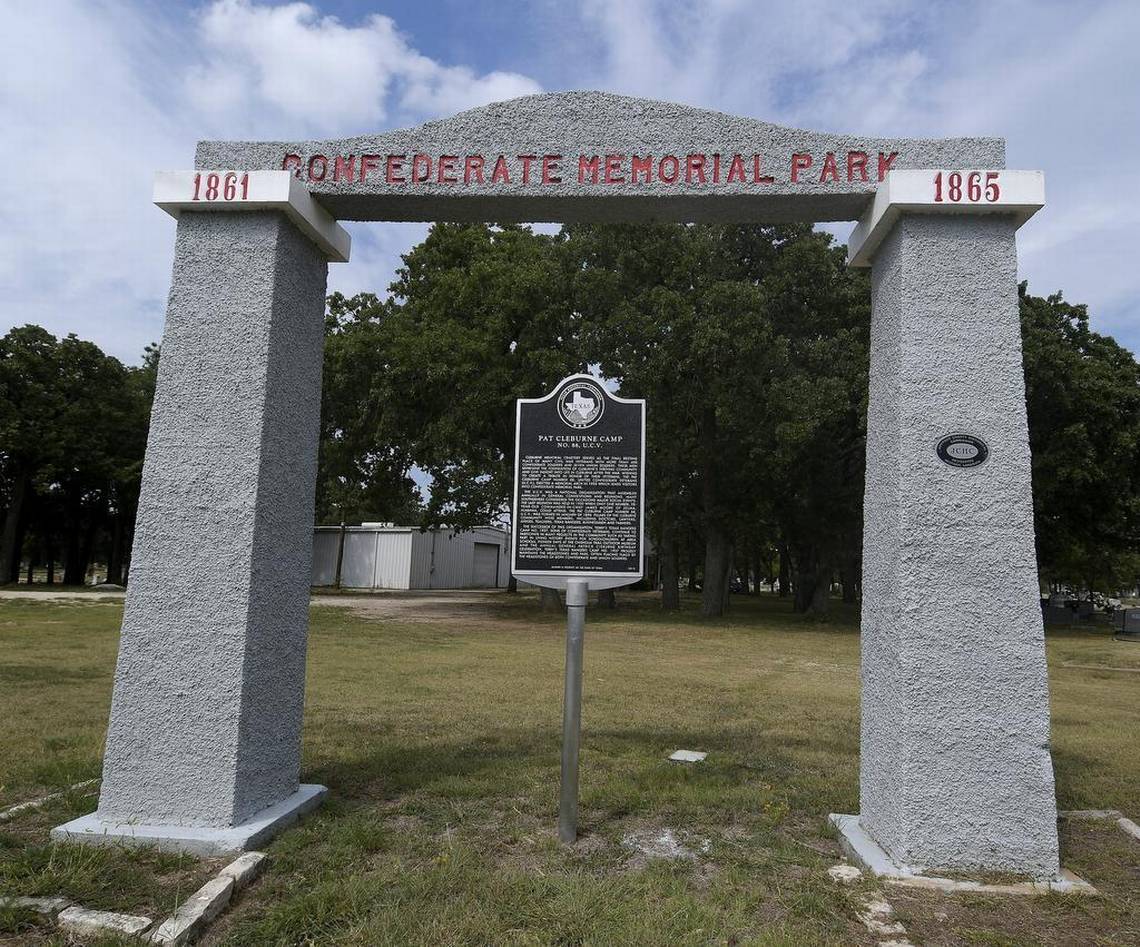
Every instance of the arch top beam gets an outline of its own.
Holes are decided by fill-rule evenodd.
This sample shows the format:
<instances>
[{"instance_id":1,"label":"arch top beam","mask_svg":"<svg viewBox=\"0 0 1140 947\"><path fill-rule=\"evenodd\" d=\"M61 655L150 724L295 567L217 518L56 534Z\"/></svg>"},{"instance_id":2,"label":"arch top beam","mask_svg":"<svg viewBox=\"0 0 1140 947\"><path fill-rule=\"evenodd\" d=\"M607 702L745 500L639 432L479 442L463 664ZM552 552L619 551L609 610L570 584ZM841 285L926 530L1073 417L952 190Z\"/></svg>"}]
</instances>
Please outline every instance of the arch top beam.
<instances>
[{"instance_id":1,"label":"arch top beam","mask_svg":"<svg viewBox=\"0 0 1140 947\"><path fill-rule=\"evenodd\" d=\"M416 127L336 140L243 142L202 140L196 150L196 168L288 169L334 217L346 220L560 221L659 221L766 222L857 220L866 212L878 185L892 169L1005 168L1005 143L999 138L901 139L807 131L690 106L599 92L575 91L540 94L488 105Z\"/></svg>"}]
</instances>

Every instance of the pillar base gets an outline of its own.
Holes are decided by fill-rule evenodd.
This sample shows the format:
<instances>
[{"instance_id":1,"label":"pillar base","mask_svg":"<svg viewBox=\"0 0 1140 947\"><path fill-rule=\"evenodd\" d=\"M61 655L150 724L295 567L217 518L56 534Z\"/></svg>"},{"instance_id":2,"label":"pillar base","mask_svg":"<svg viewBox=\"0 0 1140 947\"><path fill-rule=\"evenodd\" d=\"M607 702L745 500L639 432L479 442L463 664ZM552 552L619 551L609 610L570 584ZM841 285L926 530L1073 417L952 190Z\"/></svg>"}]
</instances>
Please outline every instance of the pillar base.
<instances>
[{"instance_id":1,"label":"pillar base","mask_svg":"<svg viewBox=\"0 0 1140 947\"><path fill-rule=\"evenodd\" d=\"M125 823L102 819L97 812L76 819L51 829L52 840L93 845L117 845L129 847L153 847L164 851L183 852L207 857L249 850L260 846L281 832L300 817L318 806L328 792L325 786L314 784L302 784L294 793L239 825L227 827L211 827Z\"/></svg>"},{"instance_id":2,"label":"pillar base","mask_svg":"<svg viewBox=\"0 0 1140 947\"><path fill-rule=\"evenodd\" d=\"M984 893L1039 894L1050 892L1096 894L1096 889L1069 871L1062 869L1057 877L1028 880L1020 883L1002 884L988 884L978 881L947 878L924 874L894 860L870 835L863 827L857 815L843 814L829 814L829 823L837 830L841 847L851 860L875 876L900 884L946 891L971 891Z\"/></svg>"}]
</instances>

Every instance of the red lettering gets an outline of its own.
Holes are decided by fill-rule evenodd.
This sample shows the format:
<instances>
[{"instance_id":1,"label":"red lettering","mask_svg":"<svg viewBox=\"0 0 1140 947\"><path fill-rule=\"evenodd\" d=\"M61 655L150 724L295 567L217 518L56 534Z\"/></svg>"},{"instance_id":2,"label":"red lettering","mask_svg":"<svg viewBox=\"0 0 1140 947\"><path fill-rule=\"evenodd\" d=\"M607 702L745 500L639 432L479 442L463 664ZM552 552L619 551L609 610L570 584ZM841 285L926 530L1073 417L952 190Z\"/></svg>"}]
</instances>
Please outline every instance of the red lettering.
<instances>
[{"instance_id":1,"label":"red lettering","mask_svg":"<svg viewBox=\"0 0 1140 947\"><path fill-rule=\"evenodd\" d=\"M365 154L361 156L359 172L359 181L363 182L370 171L378 167L379 155L373 154Z\"/></svg>"},{"instance_id":2,"label":"red lettering","mask_svg":"<svg viewBox=\"0 0 1140 947\"><path fill-rule=\"evenodd\" d=\"M846 165L847 169L847 181L852 182L855 177L857 171L861 180L865 182L868 181L867 166L868 156L865 152L859 151L850 151L847 155Z\"/></svg>"},{"instance_id":3,"label":"red lettering","mask_svg":"<svg viewBox=\"0 0 1140 947\"><path fill-rule=\"evenodd\" d=\"M518 155L517 157L522 163L522 182L525 186L529 182L530 166L532 162L536 160L536 156L531 154L532 155Z\"/></svg>"},{"instance_id":4,"label":"red lettering","mask_svg":"<svg viewBox=\"0 0 1140 947\"><path fill-rule=\"evenodd\" d=\"M510 183L509 170L505 157L499 154L491 178L491 183Z\"/></svg>"},{"instance_id":5,"label":"red lettering","mask_svg":"<svg viewBox=\"0 0 1140 947\"><path fill-rule=\"evenodd\" d=\"M292 167L294 176L300 178L301 174L302 160L300 155L291 153L285 155L283 160L282 167L283 170L290 170Z\"/></svg>"},{"instance_id":6,"label":"red lettering","mask_svg":"<svg viewBox=\"0 0 1140 947\"><path fill-rule=\"evenodd\" d=\"M898 156L898 152L892 152L888 156L881 152L878 155L878 181L883 181L888 171L890 170L893 163Z\"/></svg>"},{"instance_id":7,"label":"red lettering","mask_svg":"<svg viewBox=\"0 0 1140 947\"><path fill-rule=\"evenodd\" d=\"M839 177L835 155L833 152L827 152L821 173L819 183L826 183L830 180L831 182L838 183Z\"/></svg>"},{"instance_id":8,"label":"red lettering","mask_svg":"<svg viewBox=\"0 0 1140 947\"><path fill-rule=\"evenodd\" d=\"M588 159L585 155L579 155L578 183L585 183L587 171L591 177L591 183L598 183L600 168L600 160L596 155Z\"/></svg>"},{"instance_id":9,"label":"red lettering","mask_svg":"<svg viewBox=\"0 0 1140 947\"><path fill-rule=\"evenodd\" d=\"M792 155L791 164L791 183L797 183L799 179L799 172L810 168L812 164L812 155L804 153L796 153Z\"/></svg>"},{"instance_id":10,"label":"red lettering","mask_svg":"<svg viewBox=\"0 0 1140 947\"><path fill-rule=\"evenodd\" d=\"M658 179L666 183L675 183L678 179L680 171L680 162L678 158L672 155L666 155L661 158L658 165ZM671 163L671 171L667 174L665 169L667 161Z\"/></svg>"},{"instance_id":11,"label":"red lettering","mask_svg":"<svg viewBox=\"0 0 1140 947\"><path fill-rule=\"evenodd\" d=\"M335 157L333 180L336 181L346 178L349 183L353 182L355 174L355 156L351 155L346 157L340 156Z\"/></svg>"},{"instance_id":12,"label":"red lettering","mask_svg":"<svg viewBox=\"0 0 1140 947\"><path fill-rule=\"evenodd\" d=\"M694 183L693 178L695 176L699 178L699 183L706 183L705 167L706 159L703 154L689 154L686 159L686 169L685 173L686 183Z\"/></svg>"},{"instance_id":13,"label":"red lettering","mask_svg":"<svg viewBox=\"0 0 1140 947\"><path fill-rule=\"evenodd\" d=\"M713 155L713 175L712 177L713 183L719 183L720 179L721 155L718 153Z\"/></svg>"},{"instance_id":14,"label":"red lettering","mask_svg":"<svg viewBox=\"0 0 1140 947\"><path fill-rule=\"evenodd\" d=\"M323 181L327 175L328 167L328 160L326 156L320 155L313 155L308 162L308 177L310 181ZM317 173L318 163L319 161L319 174Z\"/></svg>"},{"instance_id":15,"label":"red lettering","mask_svg":"<svg viewBox=\"0 0 1140 947\"><path fill-rule=\"evenodd\" d=\"M406 155L398 155L388 154L386 161L386 170L385 177L386 183L405 183L406 179L402 176L403 168L403 163L406 159Z\"/></svg>"},{"instance_id":16,"label":"red lettering","mask_svg":"<svg viewBox=\"0 0 1140 947\"><path fill-rule=\"evenodd\" d=\"M425 183L429 181L432 175L432 160L428 155L420 153L413 156L411 170L411 179L412 183Z\"/></svg>"},{"instance_id":17,"label":"red lettering","mask_svg":"<svg viewBox=\"0 0 1140 947\"><path fill-rule=\"evenodd\" d=\"M631 183L637 183L637 177L640 172L644 177L644 183L651 183L652 179L653 160L651 155L641 158L633 155L631 169Z\"/></svg>"},{"instance_id":18,"label":"red lettering","mask_svg":"<svg viewBox=\"0 0 1140 947\"><path fill-rule=\"evenodd\" d=\"M438 159L437 170L437 183L452 184L459 183L454 173L456 169L455 165L458 160L458 156L452 155L443 155Z\"/></svg>"},{"instance_id":19,"label":"red lettering","mask_svg":"<svg viewBox=\"0 0 1140 947\"><path fill-rule=\"evenodd\" d=\"M605 157L603 182L607 184L624 183L625 179L621 171L621 165L624 155L610 154Z\"/></svg>"},{"instance_id":20,"label":"red lettering","mask_svg":"<svg viewBox=\"0 0 1140 947\"><path fill-rule=\"evenodd\" d=\"M753 155L753 183L762 184L773 184L775 180L773 176L761 174L761 155ZM810 155L809 158L810 165Z\"/></svg>"},{"instance_id":21,"label":"red lettering","mask_svg":"<svg viewBox=\"0 0 1140 947\"><path fill-rule=\"evenodd\" d=\"M542 157L542 184L561 183L562 179L558 174L558 163L562 158L561 154L549 154Z\"/></svg>"},{"instance_id":22,"label":"red lettering","mask_svg":"<svg viewBox=\"0 0 1140 947\"><path fill-rule=\"evenodd\" d=\"M465 155L464 172L464 183L469 184L474 176L478 184L483 184L484 180L483 173L485 161L483 155Z\"/></svg>"},{"instance_id":23,"label":"red lettering","mask_svg":"<svg viewBox=\"0 0 1140 947\"><path fill-rule=\"evenodd\" d=\"M727 177L727 183L732 183L736 181L744 183L746 179L745 174L744 162L741 154L735 154L731 161Z\"/></svg>"}]
</instances>

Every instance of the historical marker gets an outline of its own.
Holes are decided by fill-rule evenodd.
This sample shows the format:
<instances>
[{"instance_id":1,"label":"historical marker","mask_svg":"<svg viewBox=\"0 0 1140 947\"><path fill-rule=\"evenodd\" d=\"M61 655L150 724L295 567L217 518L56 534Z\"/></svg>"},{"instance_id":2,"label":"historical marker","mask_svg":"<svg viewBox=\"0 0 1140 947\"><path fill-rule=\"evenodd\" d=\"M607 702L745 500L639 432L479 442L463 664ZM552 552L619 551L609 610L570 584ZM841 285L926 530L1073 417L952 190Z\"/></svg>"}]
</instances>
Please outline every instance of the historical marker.
<instances>
[{"instance_id":1,"label":"historical marker","mask_svg":"<svg viewBox=\"0 0 1140 947\"><path fill-rule=\"evenodd\" d=\"M586 578L594 590L632 584L643 576L645 401L617 398L589 375L575 375L561 381L550 395L539 399L520 399L517 404L512 570L517 577L536 585L564 589L569 578Z\"/></svg>"},{"instance_id":2,"label":"historical marker","mask_svg":"<svg viewBox=\"0 0 1140 947\"><path fill-rule=\"evenodd\" d=\"M588 589L611 589L638 581L643 574L645 420L645 401L617 398L589 375L574 375L563 380L545 398L517 400L512 559L512 573L533 585L566 589L567 633L558 837L565 843L574 843L577 833L579 744L580 738L583 640Z\"/></svg>"}]
</instances>

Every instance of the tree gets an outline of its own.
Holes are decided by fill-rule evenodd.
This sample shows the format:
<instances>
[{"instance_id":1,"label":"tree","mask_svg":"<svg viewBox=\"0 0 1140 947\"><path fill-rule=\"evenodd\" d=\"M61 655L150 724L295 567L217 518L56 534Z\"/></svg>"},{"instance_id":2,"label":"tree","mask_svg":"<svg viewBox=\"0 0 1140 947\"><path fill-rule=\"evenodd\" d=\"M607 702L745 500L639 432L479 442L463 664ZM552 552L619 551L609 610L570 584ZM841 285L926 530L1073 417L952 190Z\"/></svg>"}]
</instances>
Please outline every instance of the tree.
<instances>
[{"instance_id":1,"label":"tree","mask_svg":"<svg viewBox=\"0 0 1140 947\"><path fill-rule=\"evenodd\" d=\"M682 571L702 587L702 611L722 615L734 577L779 577L781 596L792 590L796 610L823 613L836 575L848 602L859 597L870 305L867 273L846 268L843 249L807 227L573 225L554 238L519 227L436 225L425 242L408 253L387 302L370 295L330 299L321 490L327 503L340 489L358 508L398 508L412 464L432 475L432 495L421 522L462 527L486 524L507 512L512 476L515 399L545 392L563 375L589 368L616 382L622 395L647 398L649 529L660 555L664 607L677 608ZM1089 330L1084 307L1029 296L1021 291L1040 562L1044 576L1086 586L1132 580L1137 568L1137 365L1129 352Z\"/></svg>"},{"instance_id":2,"label":"tree","mask_svg":"<svg viewBox=\"0 0 1140 947\"><path fill-rule=\"evenodd\" d=\"M865 278L849 275L830 237L803 227L574 226L566 229L577 272L575 306L582 314L588 354L607 376L619 379L622 393L649 400L650 509L663 555L664 604L676 606L675 535L695 522L704 538L702 611L710 617L725 612L738 552L774 542L779 532L793 544L800 609L822 608L831 579L816 581L836 560L830 529L861 515L862 407L866 377L867 289ZM829 439L841 450L820 450Z\"/></svg>"},{"instance_id":3,"label":"tree","mask_svg":"<svg viewBox=\"0 0 1140 947\"><path fill-rule=\"evenodd\" d=\"M27 525L28 510L33 497L33 479L41 466L58 455L54 423L61 410L61 393L57 384L56 339L40 327L29 325L12 329L0 342L0 464L3 470L5 513L3 527L0 531L0 583L14 581L18 578L23 535Z\"/></svg>"},{"instance_id":4,"label":"tree","mask_svg":"<svg viewBox=\"0 0 1140 947\"><path fill-rule=\"evenodd\" d=\"M870 313L870 292L866 272L846 269L844 248L832 246L827 235L813 233L785 245L765 283L776 316L776 331L787 355L770 389L775 420L775 450L759 470L771 507L771 514L787 557L796 611L822 615L828 608L830 587L836 571L844 578L844 597L853 600L860 573Z\"/></svg>"},{"instance_id":5,"label":"tree","mask_svg":"<svg viewBox=\"0 0 1140 947\"><path fill-rule=\"evenodd\" d=\"M366 293L347 299L339 293L329 296L324 353L320 446L316 498L317 522L356 523L367 520L419 523L422 507L411 474L414 431L399 428L401 411L387 377L393 366L390 325L393 307Z\"/></svg>"},{"instance_id":6,"label":"tree","mask_svg":"<svg viewBox=\"0 0 1140 947\"><path fill-rule=\"evenodd\" d=\"M17 578L25 536L31 531L51 562L57 537L63 541L64 583L80 584L109 522L118 522L120 564L128 520L133 521L153 387L154 356L140 369L128 369L94 345L71 335L59 340L38 326L25 326L11 330L0 342L0 469L4 474L6 509L0 540L0 573L7 582Z\"/></svg>"},{"instance_id":7,"label":"tree","mask_svg":"<svg viewBox=\"0 0 1140 947\"><path fill-rule=\"evenodd\" d=\"M127 384L129 394L123 428L124 437L116 470L112 480L110 503L111 523L107 559L107 583L125 584L138 507L146 442L155 390L160 354L160 345L150 344L145 347L141 366L127 368Z\"/></svg>"},{"instance_id":8,"label":"tree","mask_svg":"<svg viewBox=\"0 0 1140 947\"><path fill-rule=\"evenodd\" d=\"M569 307L569 272L556 238L517 226L435 224L424 242L407 254L392 289L390 364L385 376L388 395L400 410L399 429L410 433L414 462L433 478L425 522L470 528L498 520L508 509L513 480L515 399L543 394L566 375L583 369L574 319Z\"/></svg>"},{"instance_id":9,"label":"tree","mask_svg":"<svg viewBox=\"0 0 1140 947\"><path fill-rule=\"evenodd\" d=\"M1140 367L1134 357L1110 338L1090 331L1087 306L1066 303L1060 293L1043 298L1030 295L1024 282L1019 288L1039 570L1048 582L1108 591L1135 582L1140 569Z\"/></svg>"}]
</instances>

